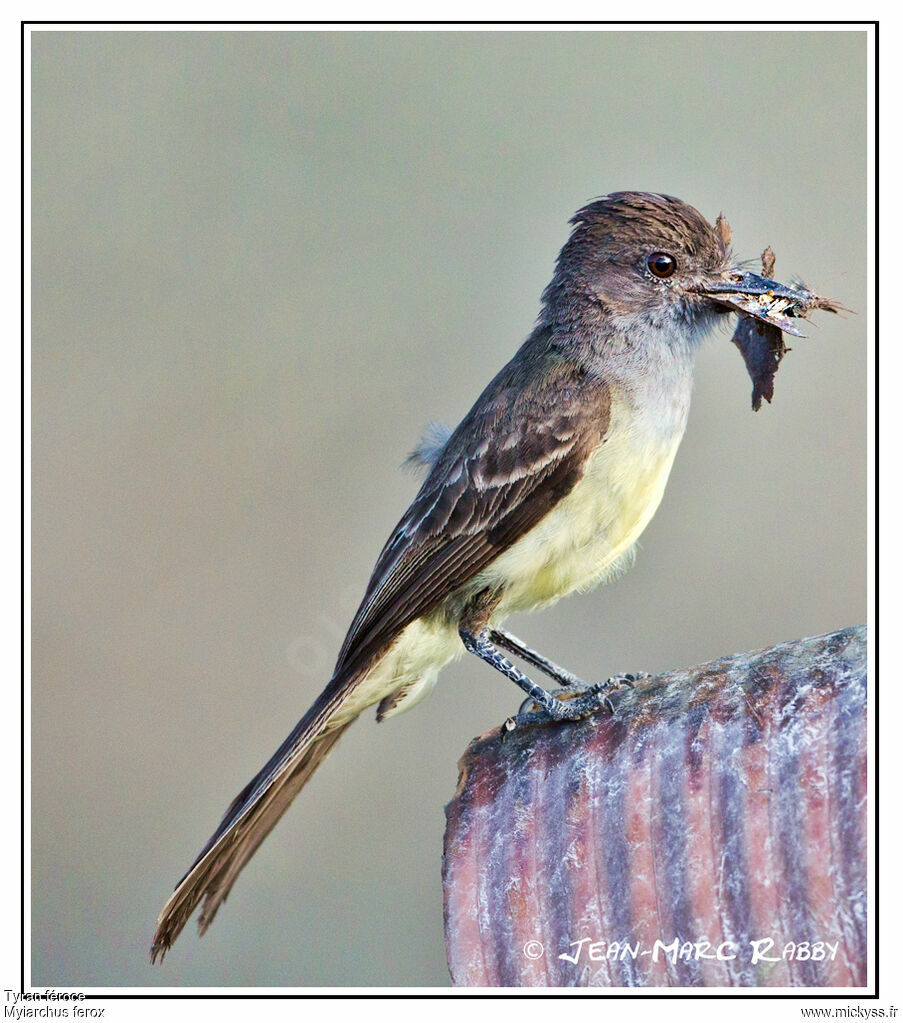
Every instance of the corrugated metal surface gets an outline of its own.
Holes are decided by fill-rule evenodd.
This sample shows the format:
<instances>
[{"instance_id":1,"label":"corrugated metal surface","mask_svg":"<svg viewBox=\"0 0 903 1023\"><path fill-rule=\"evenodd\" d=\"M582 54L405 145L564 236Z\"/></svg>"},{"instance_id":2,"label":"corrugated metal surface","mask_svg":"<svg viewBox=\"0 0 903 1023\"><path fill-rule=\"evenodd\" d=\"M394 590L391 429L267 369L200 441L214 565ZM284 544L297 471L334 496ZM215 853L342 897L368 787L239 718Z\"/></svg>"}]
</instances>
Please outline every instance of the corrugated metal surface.
<instances>
[{"instance_id":1,"label":"corrugated metal surface","mask_svg":"<svg viewBox=\"0 0 903 1023\"><path fill-rule=\"evenodd\" d=\"M462 759L458 791L447 809L444 867L446 943L453 982L469 986L748 986L852 987L866 985L866 629L860 627L713 662L688 672L669 673L616 696L617 713L573 724L516 731L502 744L497 729L473 741Z\"/></svg>"}]
</instances>

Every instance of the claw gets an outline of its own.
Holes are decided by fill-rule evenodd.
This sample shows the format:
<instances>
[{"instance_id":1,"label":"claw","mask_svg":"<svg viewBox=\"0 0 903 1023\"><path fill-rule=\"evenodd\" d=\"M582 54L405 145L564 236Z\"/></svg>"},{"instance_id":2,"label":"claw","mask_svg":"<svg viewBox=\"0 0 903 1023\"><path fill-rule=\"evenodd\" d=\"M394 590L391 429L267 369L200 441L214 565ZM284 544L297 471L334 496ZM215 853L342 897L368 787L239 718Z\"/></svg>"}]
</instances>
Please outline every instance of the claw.
<instances>
[{"instance_id":1,"label":"claw","mask_svg":"<svg viewBox=\"0 0 903 1023\"><path fill-rule=\"evenodd\" d=\"M652 677L650 673L644 672L633 672L629 673L623 673L613 676L609 679L607 684L612 688L628 688L633 689L636 687L636 683L648 678Z\"/></svg>"},{"instance_id":2,"label":"claw","mask_svg":"<svg viewBox=\"0 0 903 1023\"><path fill-rule=\"evenodd\" d=\"M504 743L506 739L517 727L517 719L513 716L509 716L502 725L500 729L500 742Z\"/></svg>"}]
</instances>

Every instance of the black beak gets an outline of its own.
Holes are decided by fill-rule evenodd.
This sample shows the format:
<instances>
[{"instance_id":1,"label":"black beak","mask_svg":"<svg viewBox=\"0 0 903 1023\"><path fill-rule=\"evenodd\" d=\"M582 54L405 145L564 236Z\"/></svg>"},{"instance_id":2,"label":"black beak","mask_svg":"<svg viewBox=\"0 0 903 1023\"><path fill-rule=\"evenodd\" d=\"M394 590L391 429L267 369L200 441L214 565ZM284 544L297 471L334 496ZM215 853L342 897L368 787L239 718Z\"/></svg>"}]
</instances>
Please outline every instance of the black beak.
<instances>
[{"instance_id":1,"label":"black beak","mask_svg":"<svg viewBox=\"0 0 903 1023\"><path fill-rule=\"evenodd\" d=\"M718 303L772 325L787 333L801 337L805 336L796 326L791 317L800 315L812 298L809 292L788 286L753 273L738 269L732 269L703 283L698 290Z\"/></svg>"}]
</instances>

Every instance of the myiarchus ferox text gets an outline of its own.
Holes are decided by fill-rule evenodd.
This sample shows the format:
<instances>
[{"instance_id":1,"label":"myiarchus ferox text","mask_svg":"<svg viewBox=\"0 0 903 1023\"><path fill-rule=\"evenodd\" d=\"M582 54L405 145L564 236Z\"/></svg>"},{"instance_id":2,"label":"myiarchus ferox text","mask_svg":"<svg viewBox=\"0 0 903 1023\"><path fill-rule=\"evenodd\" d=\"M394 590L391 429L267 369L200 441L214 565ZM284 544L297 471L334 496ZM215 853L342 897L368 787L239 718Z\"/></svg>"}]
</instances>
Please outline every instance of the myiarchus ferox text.
<instances>
[{"instance_id":1,"label":"myiarchus ferox text","mask_svg":"<svg viewBox=\"0 0 903 1023\"><path fill-rule=\"evenodd\" d=\"M421 458L430 466L425 481L383 549L343 645L331 680L271 759L231 803L221 823L162 910L153 942L152 959L165 953L202 899L199 929L205 931L245 864L350 724L374 703L379 721L411 707L431 690L442 667L468 649L516 682L551 720L577 719L604 707L606 690L623 682L624 676L588 687L501 628L508 614L547 606L573 591L586 590L613 576L630 561L634 544L658 506L688 418L695 351L720 314L749 294L794 297L798 292L738 268L731 259L725 230L713 227L693 207L668 196L625 191L596 200L576 213L532 334L486 388L456 429ZM562 700L539 687L503 655L505 648L580 695Z\"/></svg>"}]
</instances>

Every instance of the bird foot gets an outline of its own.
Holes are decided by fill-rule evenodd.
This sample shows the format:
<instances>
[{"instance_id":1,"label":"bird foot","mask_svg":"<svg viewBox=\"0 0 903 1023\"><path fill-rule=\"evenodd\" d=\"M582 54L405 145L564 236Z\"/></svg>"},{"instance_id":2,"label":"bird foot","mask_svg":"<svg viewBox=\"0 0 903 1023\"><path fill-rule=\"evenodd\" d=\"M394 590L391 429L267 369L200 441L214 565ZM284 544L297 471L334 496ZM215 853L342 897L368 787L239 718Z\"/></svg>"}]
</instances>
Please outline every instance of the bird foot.
<instances>
[{"instance_id":1,"label":"bird foot","mask_svg":"<svg viewBox=\"0 0 903 1023\"><path fill-rule=\"evenodd\" d=\"M503 741L514 729L567 721L579 721L604 709L613 715L615 707L608 693L627 688L635 688L635 683L652 676L645 672L616 674L603 682L555 690L549 694L551 698L549 708L544 708L529 698L522 703L517 715L508 718L501 727L501 737Z\"/></svg>"}]
</instances>

